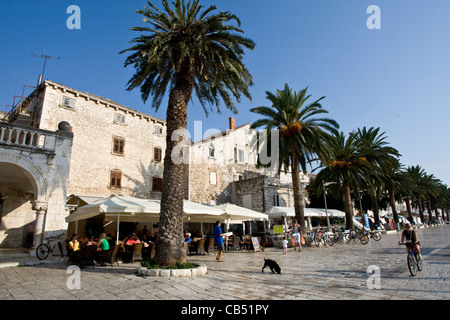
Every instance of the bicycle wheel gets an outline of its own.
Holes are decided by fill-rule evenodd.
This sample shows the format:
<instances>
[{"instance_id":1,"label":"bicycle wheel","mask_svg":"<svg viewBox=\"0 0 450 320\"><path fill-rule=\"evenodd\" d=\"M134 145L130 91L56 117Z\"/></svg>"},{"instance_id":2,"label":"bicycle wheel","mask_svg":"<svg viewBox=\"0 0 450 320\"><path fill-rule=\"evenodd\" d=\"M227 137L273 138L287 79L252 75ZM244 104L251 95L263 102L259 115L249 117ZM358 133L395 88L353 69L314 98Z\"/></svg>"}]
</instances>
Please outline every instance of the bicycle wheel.
<instances>
[{"instance_id":1,"label":"bicycle wheel","mask_svg":"<svg viewBox=\"0 0 450 320\"><path fill-rule=\"evenodd\" d=\"M58 245L59 251L61 255L61 257L64 257L63 249L62 245L60 241L58 241Z\"/></svg>"},{"instance_id":2,"label":"bicycle wheel","mask_svg":"<svg viewBox=\"0 0 450 320\"><path fill-rule=\"evenodd\" d=\"M415 276L417 273L416 265L414 257L410 254L409 253L407 258L408 268L412 276Z\"/></svg>"},{"instance_id":3,"label":"bicycle wheel","mask_svg":"<svg viewBox=\"0 0 450 320\"><path fill-rule=\"evenodd\" d=\"M37 247L36 251L36 255L40 260L44 260L48 257L50 250L50 249L47 244L41 244Z\"/></svg>"},{"instance_id":4,"label":"bicycle wheel","mask_svg":"<svg viewBox=\"0 0 450 320\"><path fill-rule=\"evenodd\" d=\"M334 237L332 236L327 236L326 240L327 240L329 246L333 246L334 242Z\"/></svg>"},{"instance_id":5,"label":"bicycle wheel","mask_svg":"<svg viewBox=\"0 0 450 320\"><path fill-rule=\"evenodd\" d=\"M381 240L381 233L377 232L373 233L373 238L376 242L377 241Z\"/></svg>"},{"instance_id":6,"label":"bicycle wheel","mask_svg":"<svg viewBox=\"0 0 450 320\"><path fill-rule=\"evenodd\" d=\"M360 236L360 242L364 245L366 245L369 241L369 236L366 234L364 234Z\"/></svg>"},{"instance_id":7,"label":"bicycle wheel","mask_svg":"<svg viewBox=\"0 0 450 320\"><path fill-rule=\"evenodd\" d=\"M417 262L417 267L418 271L422 271L423 269L423 267L422 262L423 258Z\"/></svg>"}]
</instances>

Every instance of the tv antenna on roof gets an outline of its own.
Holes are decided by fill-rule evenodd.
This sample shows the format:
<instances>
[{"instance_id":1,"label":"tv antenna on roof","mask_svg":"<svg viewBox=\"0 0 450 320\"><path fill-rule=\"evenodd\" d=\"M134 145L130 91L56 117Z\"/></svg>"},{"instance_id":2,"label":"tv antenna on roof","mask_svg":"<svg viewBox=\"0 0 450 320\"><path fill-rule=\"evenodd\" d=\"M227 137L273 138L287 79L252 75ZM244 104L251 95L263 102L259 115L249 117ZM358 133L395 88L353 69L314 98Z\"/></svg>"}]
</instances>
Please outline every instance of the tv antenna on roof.
<instances>
[{"instance_id":1,"label":"tv antenna on roof","mask_svg":"<svg viewBox=\"0 0 450 320\"><path fill-rule=\"evenodd\" d=\"M60 60L60 57L52 57L48 55L40 55L32 53L32 55L39 58L43 58L45 59L44 64L42 75L42 79L44 76L46 65L48 59L56 60Z\"/></svg>"}]
</instances>

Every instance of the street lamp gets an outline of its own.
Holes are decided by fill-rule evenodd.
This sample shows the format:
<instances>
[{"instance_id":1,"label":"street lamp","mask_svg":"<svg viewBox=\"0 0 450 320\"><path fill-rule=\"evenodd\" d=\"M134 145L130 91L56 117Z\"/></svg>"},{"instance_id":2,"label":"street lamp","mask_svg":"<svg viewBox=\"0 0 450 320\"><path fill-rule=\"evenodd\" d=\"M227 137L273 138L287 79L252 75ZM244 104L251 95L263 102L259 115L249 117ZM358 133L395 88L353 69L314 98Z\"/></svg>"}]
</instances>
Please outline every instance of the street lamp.
<instances>
[{"instance_id":1,"label":"street lamp","mask_svg":"<svg viewBox=\"0 0 450 320\"><path fill-rule=\"evenodd\" d=\"M336 182L330 182L324 183L326 182L322 181L323 187L324 199L325 203L325 207L327 222L327 231L330 231L330 223L327 208L327 203L326 199L327 189L328 186L334 184L339 184Z\"/></svg>"}]
</instances>

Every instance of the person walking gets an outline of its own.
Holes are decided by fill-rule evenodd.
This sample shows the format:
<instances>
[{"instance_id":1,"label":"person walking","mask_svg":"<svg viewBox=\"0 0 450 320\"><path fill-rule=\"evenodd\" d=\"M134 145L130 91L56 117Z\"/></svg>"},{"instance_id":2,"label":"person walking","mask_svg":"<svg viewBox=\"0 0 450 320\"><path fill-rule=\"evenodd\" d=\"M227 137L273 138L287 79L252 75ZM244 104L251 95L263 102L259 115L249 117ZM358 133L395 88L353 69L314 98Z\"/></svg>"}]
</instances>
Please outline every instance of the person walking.
<instances>
[{"instance_id":1,"label":"person walking","mask_svg":"<svg viewBox=\"0 0 450 320\"><path fill-rule=\"evenodd\" d=\"M218 253L216 259L219 262L223 262L223 260L221 258L224 248L223 236L226 236L226 234L223 234L222 231L221 226L221 222L217 220L213 231L214 239L214 243L217 244L218 248Z\"/></svg>"},{"instance_id":2,"label":"person walking","mask_svg":"<svg viewBox=\"0 0 450 320\"><path fill-rule=\"evenodd\" d=\"M294 221L292 229L292 236L294 240L294 251L296 251L297 245L299 248L299 252L301 252L301 228L296 219Z\"/></svg>"}]
</instances>

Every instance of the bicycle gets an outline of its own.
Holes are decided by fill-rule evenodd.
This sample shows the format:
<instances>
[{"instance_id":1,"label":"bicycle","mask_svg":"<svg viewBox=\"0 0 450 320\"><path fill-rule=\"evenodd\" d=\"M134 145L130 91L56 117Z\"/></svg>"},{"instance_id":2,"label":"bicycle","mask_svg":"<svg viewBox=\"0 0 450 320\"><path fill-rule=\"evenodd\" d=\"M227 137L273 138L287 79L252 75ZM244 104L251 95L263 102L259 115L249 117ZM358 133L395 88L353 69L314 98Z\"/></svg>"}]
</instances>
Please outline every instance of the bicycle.
<instances>
[{"instance_id":1,"label":"bicycle","mask_svg":"<svg viewBox=\"0 0 450 320\"><path fill-rule=\"evenodd\" d=\"M362 244L364 245L368 243L369 241L369 234L366 230L358 229L357 234L357 236Z\"/></svg>"},{"instance_id":2,"label":"bicycle","mask_svg":"<svg viewBox=\"0 0 450 320\"><path fill-rule=\"evenodd\" d=\"M371 231L370 233L370 237L376 241L377 241L381 240L381 232L378 230L374 230L376 231Z\"/></svg>"},{"instance_id":3,"label":"bicycle","mask_svg":"<svg viewBox=\"0 0 450 320\"><path fill-rule=\"evenodd\" d=\"M36 251L36 256L41 260L45 260L48 256L50 252L51 252L54 257L56 255L52 252L57 246L62 257L64 257L63 249L61 241L61 239L64 234L61 234L61 235L49 237L44 239L48 242L41 243L37 248ZM59 239L53 245L51 243L57 239Z\"/></svg>"},{"instance_id":4,"label":"bicycle","mask_svg":"<svg viewBox=\"0 0 450 320\"><path fill-rule=\"evenodd\" d=\"M413 249L412 243L410 242L403 243L399 242L399 245L403 245L407 246L408 250L407 262L409 271L412 276L415 276L417 273L417 271L422 271L423 269L422 260L424 259L417 260L417 255Z\"/></svg>"}]
</instances>

